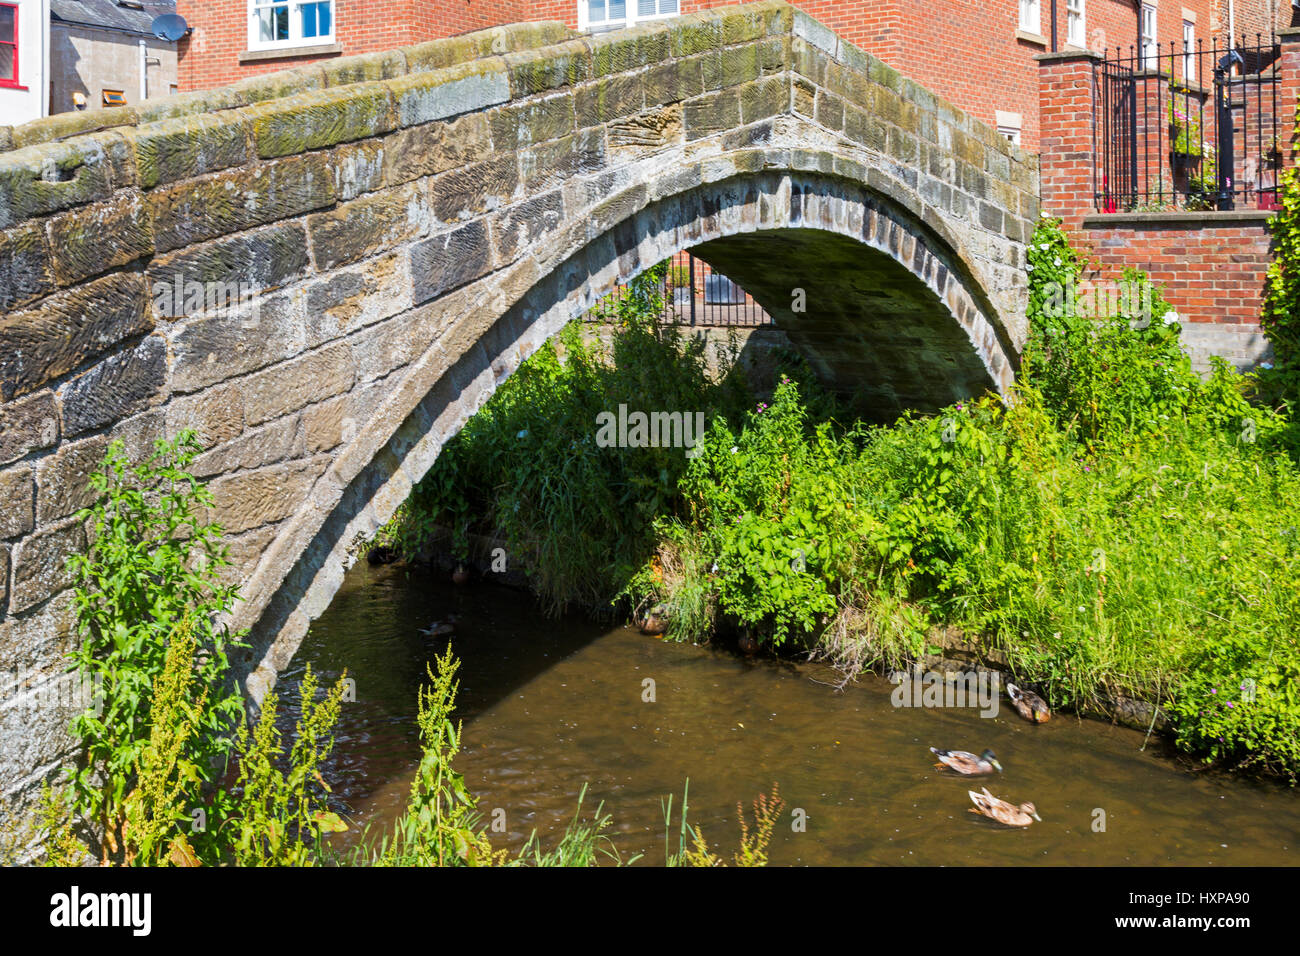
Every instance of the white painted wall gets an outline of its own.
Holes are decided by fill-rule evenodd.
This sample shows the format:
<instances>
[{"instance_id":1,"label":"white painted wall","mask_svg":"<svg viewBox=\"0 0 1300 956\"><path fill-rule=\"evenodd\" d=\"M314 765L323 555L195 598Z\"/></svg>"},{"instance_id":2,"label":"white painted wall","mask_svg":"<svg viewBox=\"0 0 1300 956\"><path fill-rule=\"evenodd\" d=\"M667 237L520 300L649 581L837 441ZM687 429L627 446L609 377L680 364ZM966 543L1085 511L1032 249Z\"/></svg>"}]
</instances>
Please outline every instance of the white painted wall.
<instances>
[{"instance_id":1,"label":"white painted wall","mask_svg":"<svg viewBox=\"0 0 1300 956\"><path fill-rule=\"evenodd\" d=\"M4 0L18 5L19 43L18 58L19 82L23 88L0 87L0 125L14 125L48 115L50 94L49 51L50 21L49 0Z\"/></svg>"}]
</instances>

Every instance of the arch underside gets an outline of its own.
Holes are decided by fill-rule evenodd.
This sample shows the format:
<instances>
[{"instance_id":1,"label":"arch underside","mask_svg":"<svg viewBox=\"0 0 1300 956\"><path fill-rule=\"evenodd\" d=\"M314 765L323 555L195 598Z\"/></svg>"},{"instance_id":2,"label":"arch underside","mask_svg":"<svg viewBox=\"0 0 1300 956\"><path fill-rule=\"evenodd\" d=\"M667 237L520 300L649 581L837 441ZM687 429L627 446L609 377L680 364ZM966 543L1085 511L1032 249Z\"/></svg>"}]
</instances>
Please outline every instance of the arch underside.
<instances>
[{"instance_id":1,"label":"arch underside","mask_svg":"<svg viewBox=\"0 0 1300 956\"><path fill-rule=\"evenodd\" d=\"M990 389L1005 392L1013 380L1017 359L1016 343L959 250L892 201L855 182L811 173L772 170L698 186L636 210L533 283L518 301L502 303L499 271L459 307L484 330L457 355L451 355L443 334L357 434L377 450L358 446L356 475L341 488L318 487L261 561L250 582L250 599L233 623L253 626L254 653L244 668L248 690L259 701L296 650L311 621L327 608L360 541L368 539L391 517L449 440L525 358L613 289L671 254L688 248L740 283L768 310L821 377L870 417L888 419L906 407L929 410ZM792 312L795 288L806 291L807 312ZM535 247L522 250L517 265L540 254Z\"/></svg>"}]
</instances>

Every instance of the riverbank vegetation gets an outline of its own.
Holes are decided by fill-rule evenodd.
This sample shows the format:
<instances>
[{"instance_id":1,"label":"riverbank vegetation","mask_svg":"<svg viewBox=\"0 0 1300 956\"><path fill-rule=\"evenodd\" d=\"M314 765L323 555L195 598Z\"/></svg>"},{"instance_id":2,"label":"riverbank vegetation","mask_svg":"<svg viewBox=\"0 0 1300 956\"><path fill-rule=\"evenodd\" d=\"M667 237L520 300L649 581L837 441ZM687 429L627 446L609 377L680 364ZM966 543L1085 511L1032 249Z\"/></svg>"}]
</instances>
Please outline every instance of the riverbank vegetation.
<instances>
[{"instance_id":1,"label":"riverbank vegetation","mask_svg":"<svg viewBox=\"0 0 1300 956\"><path fill-rule=\"evenodd\" d=\"M536 589L550 606L614 604L634 619L654 607L674 639L701 641L730 631L774 650L827 656L849 671L906 666L937 652L935 633L954 631L1059 707L1105 712L1117 697L1160 703L1180 747L1205 759L1294 777L1300 766L1300 654L1295 635L1300 618L1300 547L1294 503L1300 493L1294 428L1282 406L1263 401L1259 380L1217 363L1208 376L1197 375L1179 344L1179 318L1158 293L1121 300L1112 315L1089 315L1075 293L1085 269L1057 222L1043 219L1028 252L1031 339L1012 401L978 396L929 416L909 414L885 428L853 424L796 364L762 402L732 364L710 379L693 341L654 322L653 279L638 284L620 312L611 350L585 342L577 326L523 365L441 457L387 535L415 555L420 532L441 525L492 536L533 571ZM621 403L645 410L706 410L712 423L694 458L677 449L596 448L595 416ZM1128 287L1150 289L1144 275L1129 273Z\"/></svg>"},{"instance_id":2,"label":"riverbank vegetation","mask_svg":"<svg viewBox=\"0 0 1300 956\"><path fill-rule=\"evenodd\" d=\"M349 830L345 805L336 800L324 775L348 684L346 672L324 688L309 665L297 688L296 720L286 736L278 693L268 693L256 715L247 715L231 669L230 653L244 646L243 634L231 634L217 622L239 596L222 575L228 564L220 528L201 518L212 498L187 469L200 449L192 433L182 432L174 441L159 441L148 460L132 464L116 441L91 479L98 500L78 515L95 531L90 549L70 559L80 640L68 667L92 695L91 705L71 723L82 752L59 786L44 785L37 810L25 829L7 820L0 832L0 863L18 863L35 842L45 865L238 866L583 866L625 862L607 833L613 818L600 806L584 815L580 793L575 817L548 850L535 832L516 855L493 845L475 798L453 764L460 750L461 726L453 720L459 663L449 647L428 666L429 683L418 692L417 715L421 753L406 808L390 831L366 831L351 851L338 851L327 836ZM770 828L751 835L742 819L740 862L763 866ZM680 826L694 848L678 862L715 866L717 859L683 815Z\"/></svg>"}]
</instances>

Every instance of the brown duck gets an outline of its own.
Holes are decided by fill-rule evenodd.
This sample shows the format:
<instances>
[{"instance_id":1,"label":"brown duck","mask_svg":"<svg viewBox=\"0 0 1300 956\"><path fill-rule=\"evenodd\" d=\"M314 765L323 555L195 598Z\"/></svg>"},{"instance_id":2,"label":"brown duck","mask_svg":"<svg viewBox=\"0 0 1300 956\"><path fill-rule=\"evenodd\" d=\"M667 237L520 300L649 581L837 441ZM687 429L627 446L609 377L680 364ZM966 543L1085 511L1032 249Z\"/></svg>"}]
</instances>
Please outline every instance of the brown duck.
<instances>
[{"instance_id":1,"label":"brown duck","mask_svg":"<svg viewBox=\"0 0 1300 956\"><path fill-rule=\"evenodd\" d=\"M940 750L932 747L930 749L940 762L936 764L936 768L947 767L963 775L985 775L1003 771L1002 767L991 749L987 749L979 756L969 752Z\"/></svg>"},{"instance_id":2,"label":"brown duck","mask_svg":"<svg viewBox=\"0 0 1300 956\"><path fill-rule=\"evenodd\" d=\"M1035 693L1020 688L1013 684L1007 683L1006 688L1016 710L1024 719L1036 723L1046 722L1051 718L1051 713L1045 701Z\"/></svg>"},{"instance_id":3,"label":"brown duck","mask_svg":"<svg viewBox=\"0 0 1300 956\"><path fill-rule=\"evenodd\" d=\"M986 788L982 788L982 793L967 791L975 806L970 808L969 812L977 813L1008 826L1017 827L1026 827L1036 820L1042 822L1033 803L1027 802L1017 806L993 796Z\"/></svg>"}]
</instances>

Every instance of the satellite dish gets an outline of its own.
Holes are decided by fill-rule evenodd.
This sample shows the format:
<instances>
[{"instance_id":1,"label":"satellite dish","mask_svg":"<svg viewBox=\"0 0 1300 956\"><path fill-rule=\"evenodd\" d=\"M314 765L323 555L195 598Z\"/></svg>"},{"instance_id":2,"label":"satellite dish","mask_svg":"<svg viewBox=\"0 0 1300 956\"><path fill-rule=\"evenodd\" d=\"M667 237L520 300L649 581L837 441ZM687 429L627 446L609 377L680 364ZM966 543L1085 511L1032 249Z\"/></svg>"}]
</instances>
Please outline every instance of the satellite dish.
<instances>
[{"instance_id":1,"label":"satellite dish","mask_svg":"<svg viewBox=\"0 0 1300 956\"><path fill-rule=\"evenodd\" d=\"M161 39L174 42L185 36L189 29L187 22L182 16L175 14L165 14L156 18L151 25L151 30L154 35Z\"/></svg>"}]
</instances>

